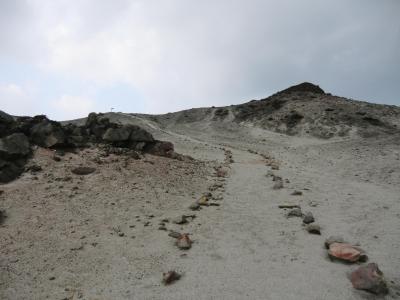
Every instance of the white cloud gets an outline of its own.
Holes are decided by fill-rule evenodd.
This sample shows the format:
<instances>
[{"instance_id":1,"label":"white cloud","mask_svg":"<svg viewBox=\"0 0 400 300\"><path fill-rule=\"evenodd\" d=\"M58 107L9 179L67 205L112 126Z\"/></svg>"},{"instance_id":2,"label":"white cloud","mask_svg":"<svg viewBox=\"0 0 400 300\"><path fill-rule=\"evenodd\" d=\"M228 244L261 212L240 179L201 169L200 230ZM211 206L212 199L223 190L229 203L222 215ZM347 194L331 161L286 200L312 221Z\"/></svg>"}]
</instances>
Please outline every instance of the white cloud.
<instances>
[{"instance_id":1,"label":"white cloud","mask_svg":"<svg viewBox=\"0 0 400 300\"><path fill-rule=\"evenodd\" d=\"M95 102L91 99L87 97L83 96L79 96L63 95L58 99L51 103L55 111L54 115L50 117L60 120L79 118L87 116L89 113L95 110Z\"/></svg>"},{"instance_id":2,"label":"white cloud","mask_svg":"<svg viewBox=\"0 0 400 300\"><path fill-rule=\"evenodd\" d=\"M0 82L0 109L10 114L17 115L27 115L31 114L34 110L35 102L31 96L25 88L21 86L14 83L10 83L2 84Z\"/></svg>"}]
</instances>

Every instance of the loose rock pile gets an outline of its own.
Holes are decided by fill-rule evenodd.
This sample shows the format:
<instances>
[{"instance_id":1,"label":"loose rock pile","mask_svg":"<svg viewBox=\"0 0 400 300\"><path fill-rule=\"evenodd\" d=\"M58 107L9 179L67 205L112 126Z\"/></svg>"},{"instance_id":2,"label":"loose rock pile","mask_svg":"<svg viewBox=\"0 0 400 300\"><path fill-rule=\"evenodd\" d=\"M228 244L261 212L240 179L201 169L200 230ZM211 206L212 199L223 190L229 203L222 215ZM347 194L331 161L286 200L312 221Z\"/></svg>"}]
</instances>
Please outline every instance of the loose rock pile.
<instances>
[{"instance_id":1,"label":"loose rock pile","mask_svg":"<svg viewBox=\"0 0 400 300\"><path fill-rule=\"evenodd\" d=\"M231 164L234 163L233 154L231 150L222 147L221 149L224 153L224 163L214 166L214 183L209 186L209 191L200 196L198 200L191 204L188 208L193 211L198 211L205 207L220 206L220 204L214 201L223 200L223 192L225 191L226 179L228 176ZM179 250L187 251L192 248L193 241L192 240L189 233L183 233L173 230L169 230L168 236L175 239L175 245ZM166 286L180 279L181 275L174 270L163 273L163 277L162 281ZM190 215L179 215L171 219L171 225L175 224L178 225L184 225L195 219L196 215L192 214ZM158 230L168 230L163 222Z\"/></svg>"},{"instance_id":2,"label":"loose rock pile","mask_svg":"<svg viewBox=\"0 0 400 300\"><path fill-rule=\"evenodd\" d=\"M70 149L83 148L95 144L99 144L108 145L111 149L124 149L135 152L135 156L138 157L140 152L144 152L160 156L164 156L182 160L191 158L175 153L173 143L155 140L151 134L139 126L128 124L122 124L111 122L107 116L103 114L90 113L85 124L80 126L71 123L64 125L58 122L50 120L45 116L41 115L33 117L14 117L0 111L0 182L6 183L15 179L25 170L25 166L32 152L32 146L36 146L54 149Z\"/></svg>"},{"instance_id":3,"label":"loose rock pile","mask_svg":"<svg viewBox=\"0 0 400 300\"><path fill-rule=\"evenodd\" d=\"M368 265L360 267L351 273L350 280L355 289L364 290L379 295L386 295L389 291L386 281L383 274L376 263L369 263ZM355 263L363 263L367 261L368 257L363 249L350 243L345 242L343 238L339 236L331 236L325 240L325 246L329 257L332 261L337 260L350 264ZM307 232L311 234L321 235L321 227L315 223L315 219L312 213L310 212L303 213L299 205L297 204L281 204L277 206L281 209L291 209L287 214L287 218L294 217L301 217L303 220L303 224ZM283 188L282 179L280 176L276 176L272 171L268 171L267 177L272 177L272 180L276 183L272 186L274 190ZM295 190L295 191L290 194L293 196L302 196L303 192ZM270 156L262 155L264 159L270 160ZM272 166L268 164L272 170Z\"/></svg>"}]
</instances>

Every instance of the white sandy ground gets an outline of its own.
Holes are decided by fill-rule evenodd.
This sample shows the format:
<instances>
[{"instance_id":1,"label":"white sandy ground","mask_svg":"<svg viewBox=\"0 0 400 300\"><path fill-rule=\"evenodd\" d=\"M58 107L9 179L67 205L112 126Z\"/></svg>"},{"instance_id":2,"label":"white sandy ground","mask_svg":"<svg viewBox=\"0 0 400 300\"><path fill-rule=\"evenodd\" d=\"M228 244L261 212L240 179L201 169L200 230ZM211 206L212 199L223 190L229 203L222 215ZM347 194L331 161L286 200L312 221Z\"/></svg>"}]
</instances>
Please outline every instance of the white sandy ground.
<instances>
[{"instance_id":1,"label":"white sandy ground","mask_svg":"<svg viewBox=\"0 0 400 300\"><path fill-rule=\"evenodd\" d=\"M367 253L371 262L377 262L390 284L390 293L385 299L400 299L400 137L363 140L356 139L327 141L285 136L253 128L239 128L229 124L217 127L207 123L161 129L157 123L133 117L119 116L126 121L138 122L148 127L156 137L174 142L178 152L190 155L206 163L186 163L150 156L143 160L126 163L120 157L98 166L96 173L70 182L49 181L42 173L35 182L28 173L17 181L0 187L4 191L0 203L9 216L1 230L1 272L0 299L327 299L376 299L373 295L353 289L346 275L357 266L329 261L323 243L329 235L341 235L350 242L359 244ZM190 233L195 242L189 251L179 251L166 232L157 230L160 219L193 213L186 208L219 179L212 176L213 167L224 162L222 146L233 151L234 163L230 164L220 207L207 207L195 213L197 217L187 225L166 224L168 228ZM304 229L299 218L286 218L286 212L277 206L283 203L299 203L304 211L311 211L322 228L322 236L310 235ZM95 150L87 150L85 155L70 155L73 159L64 158L61 167L39 155L46 173L53 172L65 177L71 165L90 162ZM265 176L270 169L260 155L248 152L248 148L272 156L280 162L280 170L273 172L289 181L282 190L272 190L272 178ZM161 285L161 273L172 269L184 274L173 286ZM294 189L303 191L303 196L290 196ZM75 196L68 198L73 186L79 186ZM116 234L116 227L126 235L122 238Z\"/></svg>"}]
</instances>

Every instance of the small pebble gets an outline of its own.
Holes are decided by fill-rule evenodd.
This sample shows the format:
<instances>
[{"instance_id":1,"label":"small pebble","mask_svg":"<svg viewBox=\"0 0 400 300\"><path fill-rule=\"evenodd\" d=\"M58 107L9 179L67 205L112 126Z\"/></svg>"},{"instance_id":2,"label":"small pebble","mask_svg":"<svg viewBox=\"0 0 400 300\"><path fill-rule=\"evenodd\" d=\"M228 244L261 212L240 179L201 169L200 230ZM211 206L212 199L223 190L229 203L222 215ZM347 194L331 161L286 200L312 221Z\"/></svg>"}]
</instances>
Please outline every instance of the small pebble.
<instances>
[{"instance_id":1,"label":"small pebble","mask_svg":"<svg viewBox=\"0 0 400 300\"><path fill-rule=\"evenodd\" d=\"M303 219L303 223L308 224L313 223L315 220L312 213L311 212L307 212L306 214L305 212Z\"/></svg>"},{"instance_id":2,"label":"small pebble","mask_svg":"<svg viewBox=\"0 0 400 300\"><path fill-rule=\"evenodd\" d=\"M303 193L300 191L296 190L292 192L291 195L297 196L301 196Z\"/></svg>"},{"instance_id":3,"label":"small pebble","mask_svg":"<svg viewBox=\"0 0 400 300\"><path fill-rule=\"evenodd\" d=\"M306 230L311 234L315 234L319 235L321 234L321 230L319 225L315 224L309 224L306 226Z\"/></svg>"},{"instance_id":4,"label":"small pebble","mask_svg":"<svg viewBox=\"0 0 400 300\"><path fill-rule=\"evenodd\" d=\"M170 284L180 279L181 277L181 275L175 271L169 271L165 273L163 273L163 283L166 285Z\"/></svg>"}]
</instances>

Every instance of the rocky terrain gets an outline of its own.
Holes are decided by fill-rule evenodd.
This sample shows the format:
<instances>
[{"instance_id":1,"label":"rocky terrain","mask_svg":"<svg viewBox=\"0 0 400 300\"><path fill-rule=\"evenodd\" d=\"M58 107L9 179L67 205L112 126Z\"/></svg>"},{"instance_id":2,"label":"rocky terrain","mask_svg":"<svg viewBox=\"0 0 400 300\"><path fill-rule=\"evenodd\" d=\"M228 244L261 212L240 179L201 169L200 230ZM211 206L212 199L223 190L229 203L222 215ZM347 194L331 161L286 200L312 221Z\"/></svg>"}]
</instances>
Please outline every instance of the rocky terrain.
<instances>
[{"instance_id":1,"label":"rocky terrain","mask_svg":"<svg viewBox=\"0 0 400 300\"><path fill-rule=\"evenodd\" d=\"M135 158L139 158L139 154L144 152L179 159L183 159L183 157L175 153L172 144L168 142L156 141L151 134L138 126L129 124L122 125L117 122L110 122L109 118L101 114L91 113L82 125L77 125L70 123L63 125L58 122L49 120L46 116L24 117L19 117L15 118L1 111L0 114L0 182L7 182L11 181L20 175L25 169L25 165L32 151L32 146L40 147L50 149L56 149L73 151L93 145L105 146L111 151L127 154Z\"/></svg>"},{"instance_id":2,"label":"rocky terrain","mask_svg":"<svg viewBox=\"0 0 400 300\"><path fill-rule=\"evenodd\" d=\"M0 211L0 269L0 299L398 299L400 295L400 279L398 268L400 264L400 131L400 108L351 100L327 94L317 86L304 82L261 100L225 107L200 108L162 115L148 115L121 113L91 114L86 118L59 123L41 116L20 118L0 113Z\"/></svg>"},{"instance_id":3,"label":"rocky terrain","mask_svg":"<svg viewBox=\"0 0 400 300\"><path fill-rule=\"evenodd\" d=\"M355 134L364 137L370 137L399 132L400 124L400 108L395 106L381 105L347 99L326 93L319 87L309 83L303 83L279 92L267 98L259 100L253 100L247 103L226 107L193 109L180 112L157 116L152 116L152 120L166 126L188 124L207 121L219 123L232 123L265 129L284 134L327 139L335 137L347 137Z\"/></svg>"}]
</instances>

